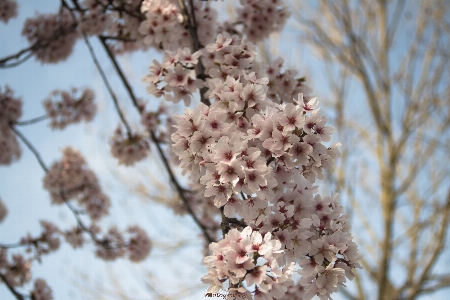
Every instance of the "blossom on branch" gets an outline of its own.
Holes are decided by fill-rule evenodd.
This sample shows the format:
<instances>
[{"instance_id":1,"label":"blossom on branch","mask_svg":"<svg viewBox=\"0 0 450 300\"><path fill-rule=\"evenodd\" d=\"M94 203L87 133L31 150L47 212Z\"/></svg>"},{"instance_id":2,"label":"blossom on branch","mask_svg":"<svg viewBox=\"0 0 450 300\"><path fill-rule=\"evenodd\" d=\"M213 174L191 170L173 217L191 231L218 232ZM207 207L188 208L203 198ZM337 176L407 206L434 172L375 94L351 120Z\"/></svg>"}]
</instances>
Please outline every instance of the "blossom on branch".
<instances>
[{"instance_id":1,"label":"blossom on branch","mask_svg":"<svg viewBox=\"0 0 450 300\"><path fill-rule=\"evenodd\" d=\"M177 103L183 100L186 105L190 105L192 95L205 85L201 80L195 78L195 73L194 68L198 62L198 59L201 54L199 51L192 53L189 48L184 48L179 50L176 54L170 51L165 51L164 59L161 64L158 61L154 60L154 64L149 67L151 73L142 79L144 82L148 82L149 84L147 91L157 97L164 95L166 100L172 102ZM163 81L167 84L162 87L158 87Z\"/></svg>"},{"instance_id":2,"label":"blossom on branch","mask_svg":"<svg viewBox=\"0 0 450 300\"><path fill-rule=\"evenodd\" d=\"M152 243L145 231L141 228L137 226L133 226L128 229L128 231L131 235L128 245L128 255L130 260L134 262L139 262L146 258L149 254L152 247Z\"/></svg>"},{"instance_id":3,"label":"blossom on branch","mask_svg":"<svg viewBox=\"0 0 450 300\"><path fill-rule=\"evenodd\" d=\"M62 8L61 13L51 14L41 14L26 20L21 34L26 37L30 44L37 45L33 47L33 53L37 59L43 63L56 63L65 60L72 52L79 35L76 30L76 26L71 14L68 9Z\"/></svg>"},{"instance_id":4,"label":"blossom on branch","mask_svg":"<svg viewBox=\"0 0 450 300\"><path fill-rule=\"evenodd\" d=\"M237 9L238 16L236 21L244 23L244 32L248 40L252 42L256 42L265 38L275 31L279 31L284 25L289 16L289 13L284 3L280 0L240 0L240 2L243 7Z\"/></svg>"},{"instance_id":5,"label":"blossom on branch","mask_svg":"<svg viewBox=\"0 0 450 300\"><path fill-rule=\"evenodd\" d=\"M53 204L61 204L70 200L76 200L93 221L97 221L107 213L110 205L110 200L103 192L96 176L89 168L83 156L77 151L67 146L63 151L63 158L58 162L53 163L43 180L44 186L50 193Z\"/></svg>"},{"instance_id":6,"label":"blossom on branch","mask_svg":"<svg viewBox=\"0 0 450 300\"><path fill-rule=\"evenodd\" d=\"M80 93L77 89L73 88L70 92L57 90L53 92L50 97L43 102L44 107L47 113L47 116L52 120L50 126L55 129L63 129L70 124L74 123L78 123L83 120L87 122L92 120L97 110L93 100L94 100L94 92L90 89L86 89Z\"/></svg>"},{"instance_id":7,"label":"blossom on branch","mask_svg":"<svg viewBox=\"0 0 450 300\"><path fill-rule=\"evenodd\" d=\"M4 220L8 212L7 208L3 201L2 201L0 197L0 223Z\"/></svg>"},{"instance_id":8,"label":"blossom on branch","mask_svg":"<svg viewBox=\"0 0 450 300\"><path fill-rule=\"evenodd\" d=\"M304 299L311 299L315 294L326 298L348 279L353 277L351 269L359 267L359 256L349 233L349 225L336 194L329 197L313 196L317 189L312 184L323 177L323 170L331 167L334 159L341 155L335 146L327 147L321 144L330 140L333 128L325 126L326 118L319 115L316 100L304 101L305 97L300 93L286 104L279 96L268 96L272 87L261 66L256 60L253 46L235 36L229 38L227 33L218 36L216 43L206 47L215 54L211 61L205 63L206 72L211 76L205 80L209 88L205 95L213 102L209 107L201 103L194 109L186 109L184 116L178 117L177 131L172 136L174 153L179 156L180 166L185 172L190 174L190 179L204 186L204 198L209 199L218 208L223 208L229 218L235 213L248 225L242 233L233 228L220 242L209 245L214 256L208 256L204 262L209 268L208 275L203 278L203 282L211 284L209 292L216 292L221 288L226 289L222 282L229 281L229 288L247 288L254 285L254 299L269 299L282 297L293 283L290 277L298 263L302 277L301 284L307 292ZM258 235L271 240L271 250L263 250L270 246L262 244ZM258 255L249 255L249 251L257 251L266 261L259 265ZM249 238L251 234L256 235L252 243ZM311 119L317 120L311 127ZM345 251L351 251L347 257Z\"/></svg>"},{"instance_id":9,"label":"blossom on branch","mask_svg":"<svg viewBox=\"0 0 450 300\"><path fill-rule=\"evenodd\" d=\"M4 23L8 23L9 20L17 16L17 2L14 0L0 0L0 20L4 22Z\"/></svg>"},{"instance_id":10,"label":"blossom on branch","mask_svg":"<svg viewBox=\"0 0 450 300\"><path fill-rule=\"evenodd\" d=\"M34 300L49 300L53 299L53 294L51 288L49 287L44 279L39 278L37 279L36 279L34 284L34 288L31 292L31 299Z\"/></svg>"},{"instance_id":11,"label":"blossom on branch","mask_svg":"<svg viewBox=\"0 0 450 300\"><path fill-rule=\"evenodd\" d=\"M127 166L133 165L135 163L142 160L147 157L150 148L148 143L145 137L136 133L132 135L128 134L123 134L120 125L115 131L113 136L111 140L111 154L119 160L119 164L123 164Z\"/></svg>"},{"instance_id":12,"label":"blossom on branch","mask_svg":"<svg viewBox=\"0 0 450 300\"><path fill-rule=\"evenodd\" d=\"M21 286L30 281L31 277L30 269L31 267L31 260L27 259L21 254L12 254L12 260L8 260L7 250L3 248L0 251L0 273L5 279L10 286L14 287Z\"/></svg>"},{"instance_id":13,"label":"blossom on branch","mask_svg":"<svg viewBox=\"0 0 450 300\"><path fill-rule=\"evenodd\" d=\"M0 165L8 165L20 158L21 154L21 149L17 140L15 133L11 130L10 126L16 122L22 116L22 99L13 97L13 92L7 85L4 91L0 90L0 161Z\"/></svg>"}]
</instances>

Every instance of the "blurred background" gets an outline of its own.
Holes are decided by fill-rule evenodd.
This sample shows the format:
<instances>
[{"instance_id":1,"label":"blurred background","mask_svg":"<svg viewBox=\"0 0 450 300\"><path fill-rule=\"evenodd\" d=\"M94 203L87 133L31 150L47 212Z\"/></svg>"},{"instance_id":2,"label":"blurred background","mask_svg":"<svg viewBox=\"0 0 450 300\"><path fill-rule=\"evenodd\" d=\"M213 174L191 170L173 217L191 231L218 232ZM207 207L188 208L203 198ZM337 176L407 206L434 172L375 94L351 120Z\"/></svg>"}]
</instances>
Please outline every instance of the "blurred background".
<instances>
[{"instance_id":1,"label":"blurred background","mask_svg":"<svg viewBox=\"0 0 450 300\"><path fill-rule=\"evenodd\" d=\"M291 17L283 30L258 45L261 60L268 62L282 56L285 69L296 69L306 80L319 100L322 113L336 130L331 142L342 142L342 156L325 180L317 182L322 193L340 192L342 204L351 216L352 232L363 256L363 268L334 299L450 299L449 215L450 211L450 87L449 83L450 37L450 2L445 0L371 1L303 1L287 0ZM69 145L80 150L112 201L111 214L101 222L102 226L116 225L121 229L136 223L146 230L155 245L145 262L137 264L124 260L105 262L95 258L92 244L75 251L64 242L55 254L43 257L41 264L35 263L32 268L33 278L43 277L52 288L55 299L202 299L207 287L199 280L207 271L202 265L203 245L198 228L189 216L177 216L169 206L175 197L156 151L132 168L120 166L110 153L109 141L119 121L117 114L85 44L79 39L72 54L66 61L53 65L43 65L32 58L14 68L0 69L0 86L9 85L24 102L22 120L28 120L45 114L42 102L54 90L75 87L90 87L95 90L98 113L92 123L70 126L63 131L52 131L47 121L19 128L39 151L47 165L61 158L61 149ZM42 188L43 172L33 155L22 143L22 158L13 165L0 167L0 196L8 209L8 215L0 226L0 243L14 243L28 233L39 234L38 220L48 220L64 228L72 227L76 221L68 208L50 205L49 193ZM19 1L18 16L7 24L0 23L0 59L29 45L21 33L24 21L37 13L56 13L60 4L59 0ZM150 51L121 55L118 59L137 95L156 109L161 100L147 96L142 79L153 59L161 60L161 53ZM139 117L132 107L121 82L97 39L91 38L94 49L133 128L139 126ZM232 16L240 1L212 2L221 19ZM15 299L4 285L0 285L0 299ZM183 111L180 105L174 112ZM23 289L31 290L31 283Z\"/></svg>"}]
</instances>

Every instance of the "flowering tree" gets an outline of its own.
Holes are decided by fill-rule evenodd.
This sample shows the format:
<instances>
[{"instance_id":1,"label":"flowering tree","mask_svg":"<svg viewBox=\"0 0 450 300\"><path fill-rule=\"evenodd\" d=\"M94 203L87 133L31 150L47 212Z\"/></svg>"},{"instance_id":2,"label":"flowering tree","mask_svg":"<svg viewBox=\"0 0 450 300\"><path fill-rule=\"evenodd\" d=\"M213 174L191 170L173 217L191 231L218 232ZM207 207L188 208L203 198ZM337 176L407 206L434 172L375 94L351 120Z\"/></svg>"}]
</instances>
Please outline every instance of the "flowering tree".
<instances>
[{"instance_id":1,"label":"flowering tree","mask_svg":"<svg viewBox=\"0 0 450 300\"><path fill-rule=\"evenodd\" d=\"M220 22L213 3L202 1L142 0L62 0L59 11L52 14L41 14L26 21L22 33L30 43L29 47L0 60L0 68L14 67L32 57L46 64L58 63L70 56L77 41L83 39L114 104L121 121L111 136L111 153L122 165L131 166L147 157L151 148L156 149L180 201L175 211L192 216L208 246L203 263L207 268L207 274L201 278L212 295L224 290L229 298L258 299L325 299L354 277L353 268L359 268L360 255L350 233L350 225L336 193L321 197L315 184L340 156L339 143L329 145L334 129L326 124L327 118L319 113L318 100L313 96L303 77L297 77L296 70L284 70L282 57L263 65L258 59L255 44L282 28L289 16L286 6L281 0L241 0L233 19ZM134 224L123 232L114 227L105 229L98 225L100 219L107 218L110 201L81 153L71 147L65 148L60 159L47 167L38 151L19 130L19 126L49 120L52 129L61 130L74 123L91 121L96 112L93 90L54 90L43 103L47 115L30 120L21 120L22 102L8 86L0 91L1 164L8 165L21 158L22 144L31 151L46 174L42 182L52 204L68 206L78 222L74 228L66 229L45 221L41 222L43 232L39 237L27 236L14 245L0 244L0 278L16 298L52 299L51 287L42 279L35 279L34 289L28 293L22 286L30 280L32 262L60 248L61 237L74 248L83 247L89 240L96 246L95 255L104 261L125 257L134 262L143 261L150 253L152 242L144 230ZM135 94L130 81L116 59L120 54L156 49L162 56L155 58L143 80L153 101L161 97L161 106L154 112ZM98 38L127 91L129 100L140 116L141 128L133 129L91 45L93 37ZM9 0L0 0L0 19L6 22L18 12L16 2ZM171 106L182 101L186 107L183 115L174 116ZM6 206L0 201L0 221L6 216ZM181 182L175 171L178 167L188 177ZM24 246L33 256L20 251Z\"/></svg>"},{"instance_id":2,"label":"flowering tree","mask_svg":"<svg viewBox=\"0 0 450 300\"><path fill-rule=\"evenodd\" d=\"M344 292L347 299L418 299L432 293L434 298L441 294L446 300L450 284L450 272L444 267L448 262L450 201L449 158L450 109L449 68L450 31L449 20L450 5L448 1L336 1L322 0L304 2L290 1L298 23L304 27L300 34L304 43L308 43L319 54L321 61L325 62L331 88L330 103L335 113L335 123L342 142L353 146L345 148L333 181L352 207L353 222L361 229L356 237L365 257L360 261L365 270L356 274L357 291Z\"/></svg>"}]
</instances>

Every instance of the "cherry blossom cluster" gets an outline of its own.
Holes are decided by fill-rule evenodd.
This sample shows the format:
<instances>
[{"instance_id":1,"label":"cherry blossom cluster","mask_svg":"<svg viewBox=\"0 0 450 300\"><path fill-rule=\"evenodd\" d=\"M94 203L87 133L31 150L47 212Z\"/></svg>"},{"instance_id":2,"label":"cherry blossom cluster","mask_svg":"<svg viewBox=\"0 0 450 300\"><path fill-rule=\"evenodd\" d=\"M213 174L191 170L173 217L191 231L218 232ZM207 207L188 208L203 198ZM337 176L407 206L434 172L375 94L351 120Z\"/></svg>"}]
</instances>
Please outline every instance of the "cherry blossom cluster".
<instances>
[{"instance_id":1,"label":"cherry blossom cluster","mask_svg":"<svg viewBox=\"0 0 450 300\"><path fill-rule=\"evenodd\" d=\"M31 292L31 299L34 300L49 300L53 299L53 295L52 291L44 279L40 278L36 279L34 284L34 288Z\"/></svg>"},{"instance_id":2,"label":"cherry blossom cluster","mask_svg":"<svg viewBox=\"0 0 450 300\"><path fill-rule=\"evenodd\" d=\"M144 44L158 48L161 44L161 48L166 49L176 49L182 46L189 46L190 43L189 34L182 24L183 17L178 8L176 1L168 0L144 0L141 7L141 11L145 16L146 19L141 23L138 32L144 36Z\"/></svg>"},{"instance_id":3,"label":"cherry blossom cluster","mask_svg":"<svg viewBox=\"0 0 450 300\"><path fill-rule=\"evenodd\" d=\"M20 244L27 246L27 251L30 252L34 250L35 254L38 258L42 255L55 251L59 248L60 244L59 234L60 232L58 228L53 224L49 222L45 221L40 221L43 231L39 237L33 237L29 234L25 237L20 240Z\"/></svg>"},{"instance_id":4,"label":"cherry blossom cluster","mask_svg":"<svg viewBox=\"0 0 450 300\"><path fill-rule=\"evenodd\" d=\"M13 92L7 85L4 91L0 88L0 159L0 165L8 165L20 158L21 154L21 150L15 133L11 130L10 125L14 124L22 115L22 99L14 97Z\"/></svg>"},{"instance_id":5,"label":"cherry blossom cluster","mask_svg":"<svg viewBox=\"0 0 450 300\"><path fill-rule=\"evenodd\" d=\"M141 117L141 121L142 125L144 125L146 129L154 132L156 137L160 143L164 143L167 144L171 143L171 134L176 130L173 126L175 121L171 115L170 112L164 102L161 102L160 105L156 111L149 111L145 110L145 106L142 110Z\"/></svg>"},{"instance_id":6,"label":"cherry blossom cluster","mask_svg":"<svg viewBox=\"0 0 450 300\"><path fill-rule=\"evenodd\" d=\"M31 268L33 260L41 261L42 255L48 254L59 249L60 241L58 236L60 232L56 226L49 222L45 221L41 221L40 223L43 229L41 235L37 237L33 237L29 234L25 237L23 237L17 245L6 245L0 244L0 274L10 288L14 289L22 286L31 280ZM36 279L33 289L30 294L31 299L35 299L48 300L53 299L51 290L43 279ZM20 253L8 254L9 248L16 248L24 245L25 249L25 253L33 253L32 257L27 258L26 256ZM24 295L15 290L18 295Z\"/></svg>"},{"instance_id":7,"label":"cherry blossom cluster","mask_svg":"<svg viewBox=\"0 0 450 300\"><path fill-rule=\"evenodd\" d=\"M152 242L144 230L137 226L132 226L128 228L126 232L129 236L126 236L115 227L111 227L102 237L98 236L100 229L94 225L90 227L90 232L94 235L96 243L96 256L106 261L114 260L125 255L133 262L139 262L145 259L148 255L152 247Z\"/></svg>"},{"instance_id":8,"label":"cherry blossom cluster","mask_svg":"<svg viewBox=\"0 0 450 300\"><path fill-rule=\"evenodd\" d=\"M223 286L223 282L229 280L230 286L236 287L245 281L246 287L254 286L254 291L255 299L258 299L270 291L271 295L276 298L281 298L286 292L288 287L293 285L291 278L295 268L293 262L287 265L282 270L278 264L277 259L281 258L283 252L282 245L278 239L273 239L271 234L267 233L263 236L257 231L253 231L252 227L246 227L241 233L236 229L232 229L225 237L217 243L211 243L209 247L213 255L204 258L203 262L208 268L208 274L202 278L202 282L210 284L209 292L217 293ZM247 291L248 299L251 298L251 294Z\"/></svg>"},{"instance_id":9,"label":"cherry blossom cluster","mask_svg":"<svg viewBox=\"0 0 450 300\"><path fill-rule=\"evenodd\" d=\"M175 0L144 0L140 8L146 19L140 24L139 31L144 37L144 44L157 48L175 51L180 48L191 46L191 38L188 30L185 26L193 26L187 24L186 18L181 12L179 8L179 2ZM195 2L193 9L195 16L197 33L199 42L203 44L211 42L216 34L216 24L215 20L217 15L216 11L210 7L208 3Z\"/></svg>"},{"instance_id":10,"label":"cherry blossom cluster","mask_svg":"<svg viewBox=\"0 0 450 300\"><path fill-rule=\"evenodd\" d=\"M31 280L31 267L33 259L41 262L41 256L57 250L60 244L59 234L63 234L67 237L67 232L61 232L56 226L49 222L45 221L41 221L41 225L43 230L39 237L33 237L29 234L25 237L21 239L19 245L25 246L26 252L29 253L33 252L32 258L27 258L23 255L19 253L10 255L10 259L8 259L8 248L17 246L0 245L0 275L7 281L8 285L14 288L19 287ZM79 225L75 234L81 238L82 242L74 246L73 241L70 244L75 247L82 246L84 239L81 233L86 232L91 235L96 247L96 255L105 260L113 260L126 255L133 262L139 262L145 259L148 255L152 247L152 243L150 239L143 229L137 226L131 226L126 230L125 235L114 227L110 228L108 232L102 236L100 233L100 228L93 223L89 228L85 228L84 225ZM40 279L36 279L34 287L30 294L32 299L37 299L48 300L53 299L51 290L44 280Z\"/></svg>"},{"instance_id":11,"label":"cherry blossom cluster","mask_svg":"<svg viewBox=\"0 0 450 300\"><path fill-rule=\"evenodd\" d=\"M140 50L145 50L149 47L143 43L144 36L138 32L139 27L142 21L145 17L139 12L141 6L142 0L97 0L95 1L99 6L93 10L98 14L100 10L100 21L108 24L108 26L103 34L114 38L110 41L110 45L111 49L114 54L120 54ZM101 30L104 24L100 24L97 32L92 34L101 34ZM85 4L92 7L91 1L86 1ZM106 17L106 21L102 21L104 16Z\"/></svg>"},{"instance_id":12,"label":"cherry blossom cluster","mask_svg":"<svg viewBox=\"0 0 450 300\"><path fill-rule=\"evenodd\" d=\"M164 96L167 101L177 103L183 100L185 105L189 105L194 92L197 92L199 88L203 87L203 82L195 77L194 67L198 62L198 58L202 54L198 51L192 54L190 49L186 47L187 48L180 49L175 53L168 50L165 51L163 60L161 64L155 60L153 62L154 64L149 67L150 74L143 78L143 82L148 82L147 92L157 97ZM166 84L163 86L158 86L162 84Z\"/></svg>"},{"instance_id":13,"label":"cherry blossom cluster","mask_svg":"<svg viewBox=\"0 0 450 300\"><path fill-rule=\"evenodd\" d=\"M289 17L289 12L284 3L280 0L239 0L243 8L237 8L237 22L244 24L243 32L249 41L256 42L265 38L273 32L281 30Z\"/></svg>"},{"instance_id":14,"label":"cherry blossom cluster","mask_svg":"<svg viewBox=\"0 0 450 300\"><path fill-rule=\"evenodd\" d=\"M114 157L118 159L119 163L128 166L132 165L137 162L142 160L147 157L150 147L146 137L144 135L137 133L124 133L120 125L119 125L115 131L113 136L111 139L111 152Z\"/></svg>"},{"instance_id":15,"label":"cherry blossom cluster","mask_svg":"<svg viewBox=\"0 0 450 300\"><path fill-rule=\"evenodd\" d=\"M152 243L145 231L141 228L137 226L130 226L127 231L130 235L128 246L127 248L128 252L128 258L133 262L138 262L144 260L148 255L152 247Z\"/></svg>"},{"instance_id":16,"label":"cherry blossom cluster","mask_svg":"<svg viewBox=\"0 0 450 300\"><path fill-rule=\"evenodd\" d=\"M83 233L84 233L83 229L78 226L74 226L72 229L62 232L66 242L70 244L74 249L82 247L86 241L84 236Z\"/></svg>"},{"instance_id":17,"label":"cherry blossom cluster","mask_svg":"<svg viewBox=\"0 0 450 300\"><path fill-rule=\"evenodd\" d=\"M116 12L110 13L106 13L105 6L108 4L107 1L91 0L85 0L81 2L81 7L86 8L81 11L80 20L80 27L83 32L90 36L95 35L100 35L108 29L114 27L114 20L118 17Z\"/></svg>"},{"instance_id":18,"label":"cherry blossom cluster","mask_svg":"<svg viewBox=\"0 0 450 300\"><path fill-rule=\"evenodd\" d=\"M28 282L31 278L31 274L30 270L31 266L31 259L27 259L21 254L12 254L8 259L8 251L4 248L0 248L0 273L10 286L14 287L21 286Z\"/></svg>"},{"instance_id":19,"label":"cherry blossom cluster","mask_svg":"<svg viewBox=\"0 0 450 300\"><path fill-rule=\"evenodd\" d=\"M4 23L8 23L9 19L13 18L17 16L17 2L14 0L0 0L0 20L4 22Z\"/></svg>"},{"instance_id":20,"label":"cherry blossom cluster","mask_svg":"<svg viewBox=\"0 0 450 300\"><path fill-rule=\"evenodd\" d=\"M338 196L324 197L316 195L317 187L311 186L317 179L324 179L323 170L331 167L335 158L339 157L338 144L327 147L321 142L329 142L334 129L326 125L326 118L318 113L318 102L316 98L304 97L301 93L287 104L280 99L274 101L269 98L269 78L265 77L265 70L254 60L256 53L251 46L235 36L220 33L215 43L206 46L206 56L211 53L204 61L207 74L211 77L206 80L210 90L205 95L214 101L209 107L201 103L194 109L186 109L184 116L178 117L177 131L172 136L174 153L178 156L183 172L190 174L192 180L204 186L204 195L218 208L222 208L225 217L232 218L238 214L258 235L272 237L280 242L282 258L274 257L282 270L288 270L296 264L301 268L302 282L310 300L315 294L326 298L349 278L353 278L352 268L359 268L357 248L352 239L343 209L338 202ZM233 277L237 270L228 271L234 260L223 254L224 264L212 265L207 259L205 263L209 268L208 282L212 284L210 289L215 291L223 285L217 283L229 280L229 287L240 288L252 286L253 280L243 285L245 273L255 267L249 263L243 263L251 256L246 252L247 242L236 241L235 250L241 248L243 276ZM272 285L265 286L262 279L263 287L257 285L253 290L256 299L280 298L288 290L286 285L282 290ZM270 257L265 257L269 264L266 268L273 269ZM226 238L218 243L228 243Z\"/></svg>"},{"instance_id":21,"label":"cherry blossom cluster","mask_svg":"<svg viewBox=\"0 0 450 300\"><path fill-rule=\"evenodd\" d=\"M267 82L267 78L264 79L265 72L261 64L254 60L257 53L253 44L247 43L239 36L235 34L231 35L226 32L218 34L215 43L208 44L202 51L202 55L201 58L204 65L206 74L214 80L206 80L211 92L220 84L218 80L225 81L228 76L237 79L245 75L250 79L242 79L246 81L262 83ZM257 81L259 78L263 78L262 80ZM208 97L213 98L213 94Z\"/></svg>"},{"instance_id":22,"label":"cherry blossom cluster","mask_svg":"<svg viewBox=\"0 0 450 300\"><path fill-rule=\"evenodd\" d=\"M35 44L33 51L38 60L44 63L54 63L66 59L71 53L74 45L81 33L91 36L96 35L101 35L105 37L112 52L118 54L139 50L145 50L152 47L158 50L165 50L176 51L180 48L191 46L192 30L195 30L199 45L211 43L219 31L224 31L246 35L249 40L256 41L270 33L281 29L289 15L284 4L279 0L262 1L248 0L240 0L243 7L237 9L238 19L233 23L226 22L220 25L217 21L217 11L212 8L208 2L195 0L192 11L187 10L187 3L174 0L84 0L80 3L76 2L72 13L64 6L62 13L42 15L27 19L22 33L31 44ZM243 25L241 33L238 28Z\"/></svg>"},{"instance_id":23,"label":"cherry blossom cluster","mask_svg":"<svg viewBox=\"0 0 450 300\"><path fill-rule=\"evenodd\" d=\"M269 78L269 85L268 97L273 101L277 103L292 103L294 98L300 93L302 93L307 103L312 98L308 96L311 92L311 90L305 83L305 78L298 78L294 77L298 74L298 71L294 69L289 69L282 72L283 62L283 58L278 58L273 61L270 64L267 68L266 71Z\"/></svg>"},{"instance_id":24,"label":"cherry blossom cluster","mask_svg":"<svg viewBox=\"0 0 450 300\"><path fill-rule=\"evenodd\" d=\"M90 89L86 89L81 92L75 88L73 88L69 91L65 91L57 90L53 92L50 97L43 102L47 115L51 120L50 126L54 129L63 129L70 124L78 123L83 120L87 122L92 120L96 112L96 106L94 103L94 92Z\"/></svg>"},{"instance_id":25,"label":"cherry blossom cluster","mask_svg":"<svg viewBox=\"0 0 450 300\"><path fill-rule=\"evenodd\" d=\"M195 1L194 4L194 10L196 22L198 40L199 40L200 44L205 45L210 43L214 41L214 39L217 35L218 31L218 27L217 20L218 14L216 10L212 8L208 2Z\"/></svg>"},{"instance_id":26,"label":"cherry blossom cluster","mask_svg":"<svg viewBox=\"0 0 450 300\"><path fill-rule=\"evenodd\" d=\"M8 212L8 210L6 206L2 200L1 199L0 197L0 223L4 220Z\"/></svg>"},{"instance_id":27,"label":"cherry blossom cluster","mask_svg":"<svg viewBox=\"0 0 450 300\"><path fill-rule=\"evenodd\" d=\"M53 203L60 204L72 200L76 200L80 207L83 208L92 221L96 222L107 213L110 204L109 199L102 191L97 178L95 174L89 169L85 160L79 152L67 146L63 151L63 157L60 161L53 164L44 179L44 186L50 193ZM151 247L151 242L145 231L136 226L131 227L127 230L129 237L125 238L121 232L115 227L109 229L107 233L102 236L100 228L93 223L88 229L85 225L79 225L71 230L63 232L65 238L74 248L81 247L85 241L83 233L88 233L95 243L97 256L106 260L112 260L127 254L131 261L138 261L142 260L149 254ZM47 228L45 234L46 237L51 236L50 232L56 232L56 229ZM54 240L52 244L57 244Z\"/></svg>"},{"instance_id":28,"label":"cherry blossom cluster","mask_svg":"<svg viewBox=\"0 0 450 300\"><path fill-rule=\"evenodd\" d=\"M44 188L50 192L52 203L57 204L62 204L69 200L76 200L94 222L107 214L110 204L110 200L103 192L96 176L89 168L83 156L77 151L68 146L63 151L63 156L61 160L52 164L48 172L44 178Z\"/></svg>"},{"instance_id":29,"label":"cherry blossom cluster","mask_svg":"<svg viewBox=\"0 0 450 300\"><path fill-rule=\"evenodd\" d=\"M38 43L38 46L34 47L33 52L36 58L43 63L56 63L65 60L71 53L78 37L78 33L75 29L76 25L68 9L62 8L61 13L49 14L41 14L33 18L28 18L25 22L22 34L26 37L30 44L34 44Z\"/></svg>"}]
</instances>

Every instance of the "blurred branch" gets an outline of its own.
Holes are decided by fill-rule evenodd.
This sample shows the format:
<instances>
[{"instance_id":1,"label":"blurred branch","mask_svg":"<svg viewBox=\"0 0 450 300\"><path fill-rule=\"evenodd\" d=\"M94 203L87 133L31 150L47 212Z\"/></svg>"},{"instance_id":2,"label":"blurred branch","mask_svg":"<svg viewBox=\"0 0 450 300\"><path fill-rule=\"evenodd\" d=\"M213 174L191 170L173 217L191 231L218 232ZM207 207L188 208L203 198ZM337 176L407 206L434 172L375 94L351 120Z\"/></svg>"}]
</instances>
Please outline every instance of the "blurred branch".
<instances>
[{"instance_id":1,"label":"blurred branch","mask_svg":"<svg viewBox=\"0 0 450 300\"><path fill-rule=\"evenodd\" d=\"M10 292L17 298L15 299L22 300L26 300L24 299L29 297L30 296L26 296L18 292L8 281L5 276L1 273L0 274L0 278L5 284Z\"/></svg>"},{"instance_id":2,"label":"blurred branch","mask_svg":"<svg viewBox=\"0 0 450 300\"><path fill-rule=\"evenodd\" d=\"M41 167L44 171L46 174L49 171L42 158L40 154L36 149L28 140L23 134L12 125L10 125L10 127L14 132L25 144L34 155L38 161Z\"/></svg>"},{"instance_id":3,"label":"blurred branch","mask_svg":"<svg viewBox=\"0 0 450 300\"><path fill-rule=\"evenodd\" d=\"M13 125L18 126L24 126L34 124L42 121L47 119L49 117L46 115L42 115L44 116L36 117L36 118L24 121L18 121L13 123Z\"/></svg>"},{"instance_id":4,"label":"blurred branch","mask_svg":"<svg viewBox=\"0 0 450 300\"><path fill-rule=\"evenodd\" d=\"M158 139L153 131L149 129L150 138L156 146L159 154L168 173L171 181L186 207L187 210L195 222L199 227L202 231L207 241L210 243L215 240L211 237L206 228L200 221L195 214L190 205L185 195L184 189L181 186L175 176L162 148ZM142 111L143 113L143 108L139 105L137 100L131 87L127 79L119 65L114 55L113 55L105 41L101 40L103 46L114 66L116 71L121 79L126 88L130 98L135 107L141 115Z\"/></svg>"}]
</instances>

